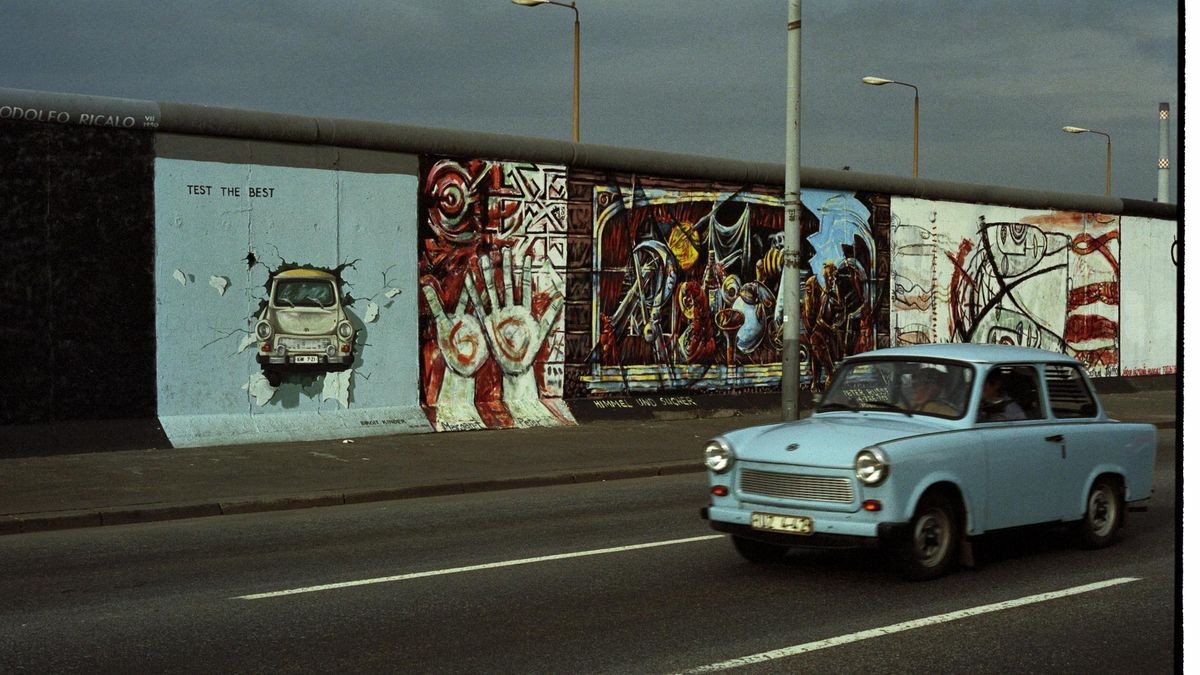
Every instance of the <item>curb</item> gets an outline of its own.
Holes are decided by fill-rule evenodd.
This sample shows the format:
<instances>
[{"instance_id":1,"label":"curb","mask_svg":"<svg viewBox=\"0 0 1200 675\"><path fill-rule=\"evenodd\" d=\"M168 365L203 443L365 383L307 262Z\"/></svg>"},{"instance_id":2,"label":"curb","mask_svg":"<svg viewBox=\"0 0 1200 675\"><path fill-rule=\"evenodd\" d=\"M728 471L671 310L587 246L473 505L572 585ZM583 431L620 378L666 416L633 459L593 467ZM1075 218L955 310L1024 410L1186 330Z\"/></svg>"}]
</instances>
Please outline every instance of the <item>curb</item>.
<instances>
[{"instance_id":1,"label":"curb","mask_svg":"<svg viewBox=\"0 0 1200 675\"><path fill-rule=\"evenodd\" d=\"M445 482L394 488L383 488L235 498L189 503L147 504L119 507L20 514L0 516L0 536L6 535L207 517L422 498L573 484L696 473L704 470L703 462L696 461L681 461L648 465L535 475L503 479ZM1178 428L1174 419L1146 422L1161 430Z\"/></svg>"},{"instance_id":2,"label":"curb","mask_svg":"<svg viewBox=\"0 0 1200 675\"><path fill-rule=\"evenodd\" d=\"M207 517L388 501L474 493L674 475L704 471L704 464L695 460L651 465L527 476L507 479L449 482L394 488L365 489L342 492L321 492L298 495L236 498L207 502L144 505L22 514L0 516L0 536L6 535Z\"/></svg>"}]
</instances>

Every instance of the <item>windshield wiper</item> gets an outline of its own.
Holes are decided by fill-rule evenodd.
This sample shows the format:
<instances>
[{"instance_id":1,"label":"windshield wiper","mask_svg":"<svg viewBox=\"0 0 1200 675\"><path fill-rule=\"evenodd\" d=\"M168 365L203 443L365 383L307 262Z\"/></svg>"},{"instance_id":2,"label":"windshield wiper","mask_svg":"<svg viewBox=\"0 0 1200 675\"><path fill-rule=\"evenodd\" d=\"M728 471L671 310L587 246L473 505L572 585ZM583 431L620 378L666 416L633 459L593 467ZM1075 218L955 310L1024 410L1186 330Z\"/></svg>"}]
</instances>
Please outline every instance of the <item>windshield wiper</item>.
<instances>
[{"instance_id":1,"label":"windshield wiper","mask_svg":"<svg viewBox=\"0 0 1200 675\"><path fill-rule=\"evenodd\" d=\"M907 416L911 417L913 412L896 404L888 401L877 400L863 401L863 405L869 405L904 413Z\"/></svg>"},{"instance_id":2,"label":"windshield wiper","mask_svg":"<svg viewBox=\"0 0 1200 675\"><path fill-rule=\"evenodd\" d=\"M846 410L858 412L860 408L840 402L829 402L820 404L816 409L819 412L830 410Z\"/></svg>"}]
</instances>

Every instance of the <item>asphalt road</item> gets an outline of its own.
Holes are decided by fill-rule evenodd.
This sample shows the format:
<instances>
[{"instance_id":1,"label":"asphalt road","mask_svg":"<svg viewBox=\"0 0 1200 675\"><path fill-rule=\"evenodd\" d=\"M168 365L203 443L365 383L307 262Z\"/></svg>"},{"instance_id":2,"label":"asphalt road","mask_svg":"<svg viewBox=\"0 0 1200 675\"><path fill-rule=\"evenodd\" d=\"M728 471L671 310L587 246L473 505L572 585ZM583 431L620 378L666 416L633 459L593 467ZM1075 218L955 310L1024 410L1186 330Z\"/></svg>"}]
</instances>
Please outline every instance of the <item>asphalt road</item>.
<instances>
[{"instance_id":1,"label":"asphalt road","mask_svg":"<svg viewBox=\"0 0 1200 675\"><path fill-rule=\"evenodd\" d=\"M795 552L779 565L757 566L745 562L697 516L706 500L704 476L695 474L314 509L0 537L0 672L284 672L663 673L746 664L738 659L790 649L744 666L740 672L1020 672L1167 673L1176 671L1176 527L1174 434L1159 433L1156 493L1148 512L1132 514L1122 542L1105 551L1079 551L1058 531L1035 531L993 538L984 567L923 584L901 581L875 552Z\"/></svg>"}]
</instances>

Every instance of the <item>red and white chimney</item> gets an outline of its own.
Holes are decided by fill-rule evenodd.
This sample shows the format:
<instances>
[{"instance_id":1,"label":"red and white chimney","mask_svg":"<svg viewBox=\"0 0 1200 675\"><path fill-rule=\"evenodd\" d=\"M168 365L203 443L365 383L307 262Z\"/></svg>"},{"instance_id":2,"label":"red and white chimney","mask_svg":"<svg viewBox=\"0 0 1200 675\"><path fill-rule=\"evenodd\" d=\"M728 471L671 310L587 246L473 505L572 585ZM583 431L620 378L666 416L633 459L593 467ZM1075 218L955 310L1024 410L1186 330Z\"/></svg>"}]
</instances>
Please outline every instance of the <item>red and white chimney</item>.
<instances>
[{"instance_id":1,"label":"red and white chimney","mask_svg":"<svg viewBox=\"0 0 1200 675\"><path fill-rule=\"evenodd\" d=\"M1164 203L1169 201L1169 104L1165 102L1159 102L1159 139L1157 196L1156 201Z\"/></svg>"}]
</instances>

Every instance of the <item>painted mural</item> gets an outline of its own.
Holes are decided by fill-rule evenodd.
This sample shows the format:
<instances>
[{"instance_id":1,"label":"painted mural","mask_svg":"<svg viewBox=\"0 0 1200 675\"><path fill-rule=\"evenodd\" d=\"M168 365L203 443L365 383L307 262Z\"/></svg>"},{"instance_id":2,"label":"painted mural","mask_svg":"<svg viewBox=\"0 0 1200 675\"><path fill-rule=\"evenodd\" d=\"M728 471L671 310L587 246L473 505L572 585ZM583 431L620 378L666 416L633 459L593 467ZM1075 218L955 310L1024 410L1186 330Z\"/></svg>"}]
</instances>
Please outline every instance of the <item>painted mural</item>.
<instances>
[{"instance_id":1,"label":"painted mural","mask_svg":"<svg viewBox=\"0 0 1200 675\"><path fill-rule=\"evenodd\" d=\"M200 445L251 440L328 438L430 430L417 404L417 374L409 356L417 331L405 317L416 313L416 273L400 259L416 240L416 183L412 176L158 158L155 163L158 407L164 429L175 445Z\"/></svg>"},{"instance_id":2,"label":"painted mural","mask_svg":"<svg viewBox=\"0 0 1200 675\"><path fill-rule=\"evenodd\" d=\"M1062 352L1082 361L1095 376L1119 375L1120 349L1121 227L1118 217L1093 213L1051 212L895 198L893 202L892 244L894 268L892 310L895 343L962 342L1010 344Z\"/></svg>"},{"instance_id":3,"label":"painted mural","mask_svg":"<svg viewBox=\"0 0 1200 675\"><path fill-rule=\"evenodd\" d=\"M1121 216L1122 243L1121 248L1121 263L1125 271L1121 280L1120 364L1122 376L1163 375L1176 373L1178 341L1181 314L1176 291L1179 247L1182 242L1175 222L1137 217Z\"/></svg>"},{"instance_id":4,"label":"painted mural","mask_svg":"<svg viewBox=\"0 0 1200 675\"><path fill-rule=\"evenodd\" d=\"M781 377L782 309L778 301L781 286L784 215L780 193L770 190L630 178L597 182L592 191L593 263L591 324L592 346L579 395L596 397L685 391L732 393L777 388ZM837 362L848 355L875 347L887 280L887 246L878 246L880 235L874 223L884 222L883 241L887 240L886 200L879 205L854 194L813 190L803 192L803 322L804 376L814 389L822 389ZM884 210L879 220L872 208Z\"/></svg>"},{"instance_id":5,"label":"painted mural","mask_svg":"<svg viewBox=\"0 0 1200 675\"><path fill-rule=\"evenodd\" d=\"M426 158L421 168L419 273L423 300L420 318L420 361L423 406L433 427L439 431L573 424L574 420L562 398L565 354L563 332L567 223L565 167L491 161Z\"/></svg>"}]
</instances>

